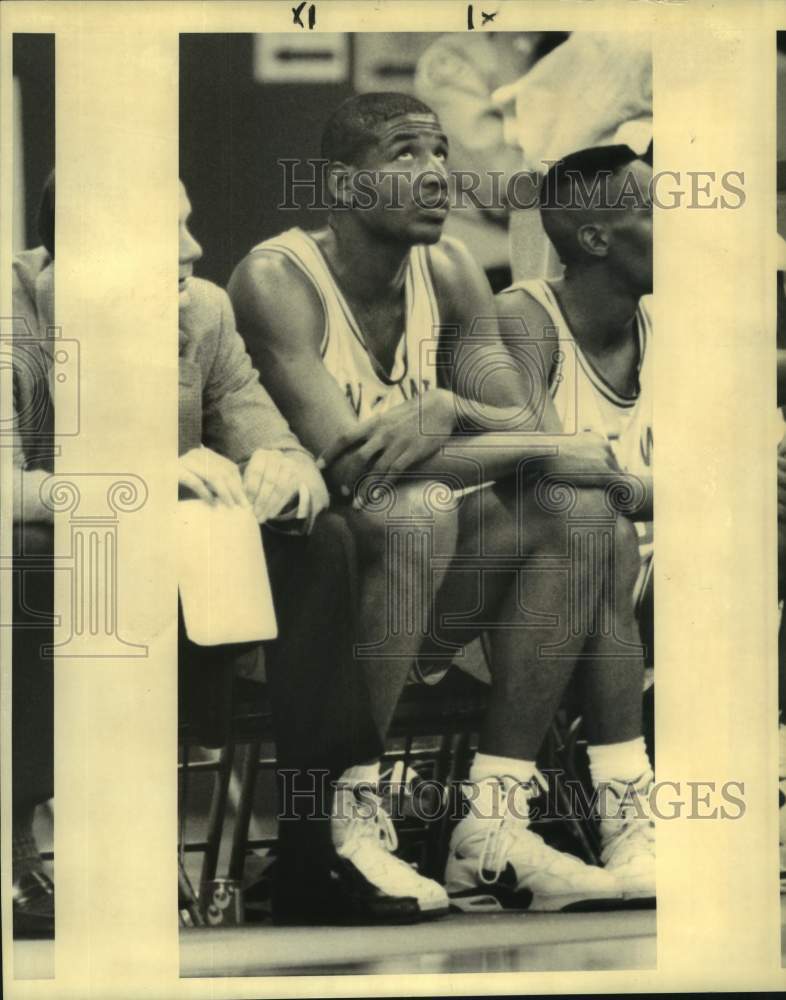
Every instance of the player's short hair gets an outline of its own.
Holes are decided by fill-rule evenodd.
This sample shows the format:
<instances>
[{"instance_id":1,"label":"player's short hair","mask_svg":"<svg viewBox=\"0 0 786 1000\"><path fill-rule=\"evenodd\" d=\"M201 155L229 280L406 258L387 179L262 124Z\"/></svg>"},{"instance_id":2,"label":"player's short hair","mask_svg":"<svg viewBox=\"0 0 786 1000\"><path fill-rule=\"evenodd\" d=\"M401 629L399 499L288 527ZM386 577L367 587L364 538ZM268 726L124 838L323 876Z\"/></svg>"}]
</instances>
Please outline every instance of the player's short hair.
<instances>
[{"instance_id":1,"label":"player's short hair","mask_svg":"<svg viewBox=\"0 0 786 1000\"><path fill-rule=\"evenodd\" d=\"M631 164L639 160L651 163L651 151L642 158L626 145L609 145L584 149L570 154L551 166L541 182L539 203L543 225L563 264L572 263L581 258L581 249L575 237L578 227L587 221L591 213L609 205L605 203L608 180L625 174Z\"/></svg>"},{"instance_id":2,"label":"player's short hair","mask_svg":"<svg viewBox=\"0 0 786 1000\"><path fill-rule=\"evenodd\" d=\"M39 205L37 224L39 238L51 257L54 258L55 252L55 172L53 168L44 184Z\"/></svg>"},{"instance_id":3,"label":"player's short hair","mask_svg":"<svg viewBox=\"0 0 786 1000\"><path fill-rule=\"evenodd\" d=\"M423 102L408 94L396 92L372 92L353 96L344 101L330 116L323 130L321 141L321 157L331 162L354 163L374 141L379 126L397 117L409 114L435 115L434 111Z\"/></svg>"}]
</instances>

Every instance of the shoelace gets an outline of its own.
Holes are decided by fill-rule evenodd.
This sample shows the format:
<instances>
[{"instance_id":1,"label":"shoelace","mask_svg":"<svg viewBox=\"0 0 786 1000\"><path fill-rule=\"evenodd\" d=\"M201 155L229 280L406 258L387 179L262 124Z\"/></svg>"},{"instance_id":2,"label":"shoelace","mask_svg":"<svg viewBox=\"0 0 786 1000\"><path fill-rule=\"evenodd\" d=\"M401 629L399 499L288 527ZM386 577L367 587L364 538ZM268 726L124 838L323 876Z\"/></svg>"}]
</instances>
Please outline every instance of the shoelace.
<instances>
[{"instance_id":1,"label":"shoelace","mask_svg":"<svg viewBox=\"0 0 786 1000\"><path fill-rule=\"evenodd\" d=\"M353 792L355 802L362 802L362 812L356 812L352 819L352 826L354 834L361 838L370 838L379 843L390 853L394 853L398 846L398 838L391 818L384 808L383 801L381 797L365 789L361 800L358 799L357 794ZM370 807L374 807L370 816L365 813Z\"/></svg>"},{"instance_id":2,"label":"shoelace","mask_svg":"<svg viewBox=\"0 0 786 1000\"><path fill-rule=\"evenodd\" d=\"M392 819L385 810L383 806L381 798L375 797L377 806L373 820L376 826L379 838L384 848L391 853L395 852L398 846L398 839Z\"/></svg>"},{"instance_id":3,"label":"shoelace","mask_svg":"<svg viewBox=\"0 0 786 1000\"><path fill-rule=\"evenodd\" d=\"M507 812L498 820L486 820L487 828L481 853L478 862L478 877L483 884L490 885L496 883L502 873L504 860L507 853L507 849L512 839L506 821L510 818ZM491 878L486 874L491 872Z\"/></svg>"},{"instance_id":4,"label":"shoelace","mask_svg":"<svg viewBox=\"0 0 786 1000\"><path fill-rule=\"evenodd\" d=\"M502 873L510 848L517 838L527 829L522 818L511 815L508 806L509 795L515 786L508 787L504 781L498 781L498 786L503 794L503 807L501 816L497 818L486 817L484 821L486 828L483 845L478 861L478 877L483 884L490 885L496 883ZM544 782L542 777L536 773L536 779L540 785ZM487 876L486 872L491 873L491 877Z\"/></svg>"},{"instance_id":5,"label":"shoelace","mask_svg":"<svg viewBox=\"0 0 786 1000\"><path fill-rule=\"evenodd\" d=\"M392 864L399 873L399 878L405 874L412 879L418 879L418 874L412 866L395 855L398 844L398 839L392 819L385 810L382 799L377 795L366 791L363 798L364 803L374 804L373 816L357 815L353 818L353 828L355 835L359 840L372 842L384 848L385 854L365 855L366 873L371 879L380 878L385 870Z\"/></svg>"}]
</instances>

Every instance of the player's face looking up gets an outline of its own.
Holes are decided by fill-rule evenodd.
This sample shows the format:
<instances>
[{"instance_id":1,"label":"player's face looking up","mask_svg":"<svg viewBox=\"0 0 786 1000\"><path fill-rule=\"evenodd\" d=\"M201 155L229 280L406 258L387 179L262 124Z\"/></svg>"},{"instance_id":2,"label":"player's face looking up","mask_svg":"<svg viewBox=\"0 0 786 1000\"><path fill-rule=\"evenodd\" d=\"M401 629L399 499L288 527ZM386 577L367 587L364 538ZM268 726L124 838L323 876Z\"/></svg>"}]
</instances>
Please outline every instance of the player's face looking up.
<instances>
[{"instance_id":1,"label":"player's face looking up","mask_svg":"<svg viewBox=\"0 0 786 1000\"><path fill-rule=\"evenodd\" d=\"M191 206L183 183L179 181L179 215L178 219L179 231L179 267L178 276L179 298L180 309L188 303L188 282L193 273L193 264L202 257L202 248L190 232L187 225L191 214Z\"/></svg>"},{"instance_id":2,"label":"player's face looking up","mask_svg":"<svg viewBox=\"0 0 786 1000\"><path fill-rule=\"evenodd\" d=\"M350 204L362 222L382 237L407 244L434 243L440 239L448 208L448 141L434 115L407 114L396 117L377 129L373 138L352 166L340 165L346 171L344 189L351 198Z\"/></svg>"}]
</instances>

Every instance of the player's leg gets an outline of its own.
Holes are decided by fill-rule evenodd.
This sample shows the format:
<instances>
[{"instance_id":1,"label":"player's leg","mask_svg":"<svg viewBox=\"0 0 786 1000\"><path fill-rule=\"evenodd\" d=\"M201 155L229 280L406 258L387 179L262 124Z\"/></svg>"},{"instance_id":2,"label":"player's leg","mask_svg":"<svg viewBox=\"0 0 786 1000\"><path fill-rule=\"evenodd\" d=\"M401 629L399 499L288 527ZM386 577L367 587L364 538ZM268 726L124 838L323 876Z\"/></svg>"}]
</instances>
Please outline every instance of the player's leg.
<instances>
[{"instance_id":1,"label":"player's leg","mask_svg":"<svg viewBox=\"0 0 786 1000\"><path fill-rule=\"evenodd\" d=\"M366 674L375 719L382 735L386 734L413 663L430 631L433 604L458 539L458 512L456 503L440 503L433 498L443 496L445 491L429 481L419 479L409 483L384 484L361 509L344 512L357 543L361 581L356 657ZM442 651L447 659L451 659L454 651L448 645Z\"/></svg>"},{"instance_id":2,"label":"player's leg","mask_svg":"<svg viewBox=\"0 0 786 1000\"><path fill-rule=\"evenodd\" d=\"M448 888L456 903L476 910L479 893L489 899L489 905L558 910L590 899L609 899L621 895L616 880L604 871L547 847L528 827L528 787L534 776L536 757L587 639L586 628L571 629L567 620L571 597L566 515L542 509L531 491L515 494L512 484L503 484L466 499L462 507L456 570L448 572L438 598L439 637L459 639L455 617L457 610L475 608L477 613L465 615L462 627L486 628L490 636L492 684L488 709L467 788L466 814L453 833L446 877ZM595 508L596 499L589 494L576 502L581 506ZM549 656L549 646L559 650Z\"/></svg>"},{"instance_id":3,"label":"player's leg","mask_svg":"<svg viewBox=\"0 0 786 1000\"><path fill-rule=\"evenodd\" d=\"M359 561L359 605L353 648L355 659L366 679L373 716L382 738L386 735L402 690L428 629L434 592L438 589L442 573L432 558L435 552L443 554L443 562L451 555L457 533L457 518L454 511L437 509L427 500L430 483L421 481L375 492L376 499L359 509L342 511L357 546ZM338 784L332 823L333 844L338 854L390 894L406 893L414 897L423 916L447 912L448 900L442 885L415 874L414 870L395 856L396 836L376 791L379 778L378 754L345 769Z\"/></svg>"},{"instance_id":4,"label":"player's leg","mask_svg":"<svg viewBox=\"0 0 786 1000\"><path fill-rule=\"evenodd\" d=\"M634 606L634 593L640 569L637 534L631 522L620 515L615 522L616 545L608 554L614 558L596 575L595 602L596 627L592 631L580 662L578 675L584 698L584 728L587 736L590 771L594 786L598 790L603 864L617 879L627 897L655 897L655 861L654 824L650 816L649 799L654 777L643 734L642 720L644 661L639 629Z\"/></svg>"},{"instance_id":5,"label":"player's leg","mask_svg":"<svg viewBox=\"0 0 786 1000\"><path fill-rule=\"evenodd\" d=\"M267 672L275 714L281 818L279 822L280 863L274 910L278 922L407 922L447 911L447 900L442 886L423 878L390 851L394 845L392 826L373 790L373 772L384 745L373 716L364 672L353 656L358 624L356 601L364 586L357 578L355 542L346 520L331 511L319 517L310 537L281 537L266 532L266 550L279 623L279 637L266 653Z\"/></svg>"}]
</instances>

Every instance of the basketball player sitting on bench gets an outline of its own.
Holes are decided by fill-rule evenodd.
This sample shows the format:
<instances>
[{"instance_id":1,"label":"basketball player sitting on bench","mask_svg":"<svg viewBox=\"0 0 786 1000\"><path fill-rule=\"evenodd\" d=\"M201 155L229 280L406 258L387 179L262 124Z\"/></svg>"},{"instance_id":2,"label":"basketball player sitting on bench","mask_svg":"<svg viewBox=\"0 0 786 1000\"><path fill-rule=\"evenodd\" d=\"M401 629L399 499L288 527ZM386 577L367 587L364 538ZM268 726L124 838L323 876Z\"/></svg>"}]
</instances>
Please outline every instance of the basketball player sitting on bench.
<instances>
[{"instance_id":1,"label":"basketball player sitting on bench","mask_svg":"<svg viewBox=\"0 0 786 1000\"><path fill-rule=\"evenodd\" d=\"M382 752L383 745L372 718L364 676L353 660L355 545L346 522L334 512L324 510L329 498L321 474L261 385L237 332L227 293L192 273L202 250L189 231L190 203L181 183L179 211L179 491L213 502L250 507L261 526L278 627L278 639L264 644L267 687L273 710L279 805L278 839L272 905L277 924L416 920L420 913L413 898L362 882L352 866L337 864L331 836L332 785L347 768ZM220 667L245 646L198 646L189 640L181 619L179 642L180 709L191 720L214 706Z\"/></svg>"},{"instance_id":2,"label":"basketball player sitting on bench","mask_svg":"<svg viewBox=\"0 0 786 1000\"><path fill-rule=\"evenodd\" d=\"M652 456L653 444L651 381L652 359L652 324L648 299L652 292L652 253L651 154L640 158L626 145L612 145L577 151L552 166L541 185L540 211L545 230L566 270L560 279L532 279L515 283L495 297L504 340L509 321L521 321L530 332L549 330L560 359L549 371L549 384L554 407L566 432L589 431L606 436L622 469L636 477L635 492L629 515L635 522L639 538L640 570L634 593L635 608L651 607L653 552Z\"/></svg>"},{"instance_id":3,"label":"basketball player sitting on bench","mask_svg":"<svg viewBox=\"0 0 786 1000\"><path fill-rule=\"evenodd\" d=\"M652 205L649 192L652 176L652 165L624 145L591 148L573 153L552 166L541 185L541 215L545 229L566 270L560 279L532 279L516 283L496 295L498 316L522 320L528 330L546 331L557 337L560 362L549 371L549 384L556 411L566 432L591 431L608 439L620 467L637 477L645 493L633 517L641 527L640 538L643 554L652 554L652 453L651 348L652 328L648 297L652 292ZM595 191L595 205L587 204L587 194ZM509 327L504 321L500 324L503 340Z\"/></svg>"},{"instance_id":4,"label":"basketball player sitting on bench","mask_svg":"<svg viewBox=\"0 0 786 1000\"><path fill-rule=\"evenodd\" d=\"M652 251L651 156L640 158L628 146L616 145L577 151L552 166L541 185L541 215L544 227L566 270L559 280L533 279L516 283L495 297L503 336L511 323L522 322L530 332L551 331L561 361L550 368L549 383L555 409L566 432L591 431L607 438L621 468L636 477L635 491L639 493L629 514L638 530L641 567L634 594L636 607L651 602L653 542L651 469L653 442L651 386L652 330L649 301L652 290Z\"/></svg>"},{"instance_id":5,"label":"basketball player sitting on bench","mask_svg":"<svg viewBox=\"0 0 786 1000\"><path fill-rule=\"evenodd\" d=\"M546 472L582 473L600 486L618 471L607 442L596 435L563 436L550 403L539 356L514 360L498 337L493 297L485 277L462 244L441 239L447 188L447 140L433 111L415 98L399 94L364 94L342 103L325 125L322 147L336 204L326 229L310 233L294 228L258 246L238 265L229 286L241 333L270 393L299 436L322 459L333 496L350 500L343 509L358 542L361 561L361 604L356 651L366 668L376 723L385 734L414 659L438 652L447 657L484 630L489 634L491 695L466 791L467 814L453 830L446 876L447 890L460 906L479 894L499 905L554 911L582 901L653 895L654 851L651 820L634 821L628 808L602 823L605 869L552 849L527 826L527 793L538 751L580 657L587 704L586 718L593 778L642 812L652 776L641 735L642 653L631 598L639 564L635 529L625 517L613 519L614 577L598 589L578 564L567 573L569 515L541 481ZM395 842L380 837L381 807L370 817L364 784L377 780L378 763L346 770L334 803L333 840L338 857L351 862L372 883L384 880L417 899L423 913L444 911L449 902L444 887L419 875L385 849ZM586 618L568 623L570 588L588 587L590 617L601 613L614 621L613 635L590 634ZM609 517L601 488L574 490L570 519Z\"/></svg>"}]
</instances>

